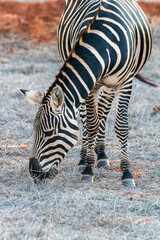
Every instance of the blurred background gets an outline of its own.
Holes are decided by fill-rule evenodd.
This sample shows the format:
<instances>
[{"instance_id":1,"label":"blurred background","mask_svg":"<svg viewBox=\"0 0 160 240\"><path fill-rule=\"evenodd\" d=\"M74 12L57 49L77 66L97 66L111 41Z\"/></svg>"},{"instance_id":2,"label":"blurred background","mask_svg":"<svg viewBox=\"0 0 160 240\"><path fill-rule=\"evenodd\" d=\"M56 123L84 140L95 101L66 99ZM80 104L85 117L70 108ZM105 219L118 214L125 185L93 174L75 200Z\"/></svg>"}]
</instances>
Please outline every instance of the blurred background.
<instances>
[{"instance_id":1,"label":"blurred background","mask_svg":"<svg viewBox=\"0 0 160 240\"><path fill-rule=\"evenodd\" d=\"M65 0L56 0L48 1L38 0L34 1L28 0L10 1L0 1L0 34L3 34L7 32L12 32L12 33L24 35L35 39L39 42L56 42L56 33L59 20L65 5ZM141 7L147 15L149 19L152 24L160 24L160 1L151 1L145 0L143 1L138 1Z\"/></svg>"}]
</instances>

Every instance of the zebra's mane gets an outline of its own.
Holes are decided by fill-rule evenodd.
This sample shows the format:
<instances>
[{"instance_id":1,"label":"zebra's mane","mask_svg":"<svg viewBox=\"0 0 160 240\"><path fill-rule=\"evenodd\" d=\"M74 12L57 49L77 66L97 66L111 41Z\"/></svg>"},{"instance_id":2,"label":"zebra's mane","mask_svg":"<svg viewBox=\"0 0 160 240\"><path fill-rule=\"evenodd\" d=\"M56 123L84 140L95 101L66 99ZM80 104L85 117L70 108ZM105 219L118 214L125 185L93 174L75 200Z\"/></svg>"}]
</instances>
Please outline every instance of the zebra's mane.
<instances>
[{"instance_id":1,"label":"zebra's mane","mask_svg":"<svg viewBox=\"0 0 160 240\"><path fill-rule=\"evenodd\" d=\"M93 23L94 23L99 13L100 7L100 5L96 12L94 17L89 22L87 26L80 34L78 38L75 43L75 44L68 57L61 68L59 72L55 77L56 78L55 80L49 88L46 93L44 97L43 96L42 105L48 97L49 97L52 90L58 83L60 81L58 80L62 75L62 73L66 65L66 63L68 63L69 62L71 58L73 53L75 53L75 52L78 47L80 42L87 34L87 33L91 27Z\"/></svg>"}]
</instances>

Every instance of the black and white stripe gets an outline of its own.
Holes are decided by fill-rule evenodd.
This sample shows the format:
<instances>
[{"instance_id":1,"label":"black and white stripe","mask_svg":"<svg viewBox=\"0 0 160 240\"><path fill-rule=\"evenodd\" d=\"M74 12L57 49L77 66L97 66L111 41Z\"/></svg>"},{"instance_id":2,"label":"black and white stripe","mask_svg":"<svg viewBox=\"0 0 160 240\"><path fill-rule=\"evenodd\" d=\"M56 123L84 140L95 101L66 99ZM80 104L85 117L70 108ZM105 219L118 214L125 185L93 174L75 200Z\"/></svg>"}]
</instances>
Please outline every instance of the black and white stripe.
<instances>
[{"instance_id":1,"label":"black and white stripe","mask_svg":"<svg viewBox=\"0 0 160 240\"><path fill-rule=\"evenodd\" d=\"M150 27L146 17L138 5L134 0L108 0L94 1L88 0L76 1L68 0L64 14L62 16L58 33L58 41L59 51L65 62L52 86L49 89L38 112L35 123L35 141L30 165L34 173L34 162L36 161L41 171L46 171L49 173L54 165L61 161L67 152L76 143L78 130L77 121L77 116L79 108L84 101L86 102L81 115L86 117L84 136L85 141L83 147L85 160L84 164L83 179L92 182L94 173L93 168L95 163L94 154L96 141L96 152L98 156L99 166L103 166L103 161L106 157L104 150L105 123L114 95L114 90L117 91L118 98L115 130L121 146L121 168L123 172L122 180L125 185L134 185L131 174L129 171L129 161L127 145L128 133L128 106L132 88L132 80L138 73L150 56L152 41L152 37ZM101 95L101 100L98 104L97 93L101 86L105 86Z\"/></svg>"}]
</instances>

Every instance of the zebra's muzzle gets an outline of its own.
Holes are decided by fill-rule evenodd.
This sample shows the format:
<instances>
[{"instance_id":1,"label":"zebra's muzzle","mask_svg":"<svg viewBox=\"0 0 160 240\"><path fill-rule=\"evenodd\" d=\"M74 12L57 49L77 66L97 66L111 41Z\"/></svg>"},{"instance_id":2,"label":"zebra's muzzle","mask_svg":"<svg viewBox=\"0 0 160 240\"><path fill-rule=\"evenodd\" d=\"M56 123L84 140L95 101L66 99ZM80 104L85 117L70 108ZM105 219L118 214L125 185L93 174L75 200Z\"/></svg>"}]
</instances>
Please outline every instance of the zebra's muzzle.
<instances>
[{"instance_id":1,"label":"zebra's muzzle","mask_svg":"<svg viewBox=\"0 0 160 240\"><path fill-rule=\"evenodd\" d=\"M34 180L35 184L36 183L40 180L46 179L47 178L52 179L58 174L58 170L56 168L52 168L48 171L46 172L42 170L39 164L37 159L33 158L30 158L29 163L29 171Z\"/></svg>"}]
</instances>

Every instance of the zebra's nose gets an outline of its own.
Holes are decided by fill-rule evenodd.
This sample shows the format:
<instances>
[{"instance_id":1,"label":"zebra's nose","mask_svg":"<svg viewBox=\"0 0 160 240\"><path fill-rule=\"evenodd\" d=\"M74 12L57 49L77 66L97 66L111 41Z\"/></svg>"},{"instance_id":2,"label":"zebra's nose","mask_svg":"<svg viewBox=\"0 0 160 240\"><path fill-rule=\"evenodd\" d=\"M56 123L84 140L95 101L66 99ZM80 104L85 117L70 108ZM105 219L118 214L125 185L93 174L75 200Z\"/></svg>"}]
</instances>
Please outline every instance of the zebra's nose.
<instances>
[{"instance_id":1,"label":"zebra's nose","mask_svg":"<svg viewBox=\"0 0 160 240\"><path fill-rule=\"evenodd\" d=\"M36 183L40 182L38 181L46 178L52 179L58 174L58 170L55 168L53 168L46 172L44 172L39 164L37 159L33 158L30 158L29 163L29 171L34 180L35 184Z\"/></svg>"},{"instance_id":2,"label":"zebra's nose","mask_svg":"<svg viewBox=\"0 0 160 240\"><path fill-rule=\"evenodd\" d=\"M45 177L43 176L44 174L42 171L37 159L33 158L30 158L29 163L29 171L31 175L34 179L41 179Z\"/></svg>"},{"instance_id":3,"label":"zebra's nose","mask_svg":"<svg viewBox=\"0 0 160 240\"><path fill-rule=\"evenodd\" d=\"M31 171L36 171L40 170L40 167L38 163L38 160L34 158L30 158L29 163L29 169L31 174Z\"/></svg>"}]
</instances>

